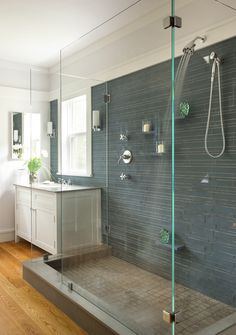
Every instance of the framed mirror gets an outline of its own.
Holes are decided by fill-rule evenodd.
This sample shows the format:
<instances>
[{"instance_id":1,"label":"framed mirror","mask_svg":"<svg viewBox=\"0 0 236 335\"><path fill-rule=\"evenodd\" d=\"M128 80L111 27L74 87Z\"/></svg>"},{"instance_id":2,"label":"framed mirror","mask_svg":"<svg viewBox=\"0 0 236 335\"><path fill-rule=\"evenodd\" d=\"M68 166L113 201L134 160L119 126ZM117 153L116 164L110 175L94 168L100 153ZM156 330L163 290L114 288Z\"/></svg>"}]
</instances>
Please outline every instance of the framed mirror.
<instances>
[{"instance_id":1,"label":"framed mirror","mask_svg":"<svg viewBox=\"0 0 236 335\"><path fill-rule=\"evenodd\" d=\"M40 113L32 113L10 112L11 120L11 137L10 154L10 158L14 160L27 160L31 157L40 157L40 144L41 140L40 136L41 130L41 125Z\"/></svg>"}]
</instances>

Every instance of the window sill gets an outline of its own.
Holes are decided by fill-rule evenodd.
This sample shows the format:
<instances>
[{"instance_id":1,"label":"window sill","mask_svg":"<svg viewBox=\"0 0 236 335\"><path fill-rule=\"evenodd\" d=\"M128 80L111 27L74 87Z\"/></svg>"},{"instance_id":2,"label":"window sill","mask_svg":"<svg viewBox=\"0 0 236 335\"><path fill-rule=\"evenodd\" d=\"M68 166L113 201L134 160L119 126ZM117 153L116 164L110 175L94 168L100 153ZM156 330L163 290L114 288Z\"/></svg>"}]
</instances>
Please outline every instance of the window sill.
<instances>
[{"instance_id":1,"label":"window sill","mask_svg":"<svg viewBox=\"0 0 236 335\"><path fill-rule=\"evenodd\" d=\"M88 174L77 172L64 171L62 174L62 172L58 172L55 174L65 176L80 177L93 177L93 176L92 172L91 174Z\"/></svg>"}]
</instances>

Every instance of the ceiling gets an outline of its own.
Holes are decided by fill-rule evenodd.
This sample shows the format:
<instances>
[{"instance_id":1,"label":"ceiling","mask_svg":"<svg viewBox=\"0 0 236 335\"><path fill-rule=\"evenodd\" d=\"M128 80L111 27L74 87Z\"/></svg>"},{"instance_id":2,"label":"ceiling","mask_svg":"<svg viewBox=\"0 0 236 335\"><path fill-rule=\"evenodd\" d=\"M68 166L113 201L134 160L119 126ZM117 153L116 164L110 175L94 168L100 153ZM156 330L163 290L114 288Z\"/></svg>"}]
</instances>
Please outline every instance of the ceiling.
<instances>
[{"instance_id":1,"label":"ceiling","mask_svg":"<svg viewBox=\"0 0 236 335\"><path fill-rule=\"evenodd\" d=\"M140 1L134 0L6 0L0 0L0 31L2 32L0 36L0 59L15 62L29 64L38 66L49 67L58 61L60 49L72 42L131 5L137 3L136 5L129 9L129 15L121 15L109 26L109 33L118 29L136 19L155 8L161 6L170 0L144 0ZM108 31L101 30L101 34L108 34Z\"/></svg>"},{"instance_id":2,"label":"ceiling","mask_svg":"<svg viewBox=\"0 0 236 335\"><path fill-rule=\"evenodd\" d=\"M60 50L74 41L79 39L77 46L81 49L101 38L106 36L128 25L132 22L137 22L148 13L159 17L160 23L160 28L158 34L158 39L165 35L160 29L163 30L161 26L162 18L170 13L171 0L6 0L0 0L0 43L0 60L5 60L18 63L27 64L48 68L58 63ZM210 26L214 24L214 18L219 22L227 17L234 16L236 12L223 5L223 3L229 6L235 3L236 0L207 0L203 1L204 5L207 9L203 10L200 4L201 0L175 0L177 12L181 17L183 16L188 33L192 33L191 29L195 30L205 23ZM87 34L87 37L80 40L80 37ZM179 36L185 33L183 28ZM183 10L181 10L186 8L185 17ZM213 11L215 15L208 15ZM189 16L189 12L196 13ZM94 28L101 26L98 30ZM197 21L194 24L195 16ZM107 24L102 24L108 20ZM88 34L92 30L93 34ZM111 17L115 18L109 21Z\"/></svg>"}]
</instances>

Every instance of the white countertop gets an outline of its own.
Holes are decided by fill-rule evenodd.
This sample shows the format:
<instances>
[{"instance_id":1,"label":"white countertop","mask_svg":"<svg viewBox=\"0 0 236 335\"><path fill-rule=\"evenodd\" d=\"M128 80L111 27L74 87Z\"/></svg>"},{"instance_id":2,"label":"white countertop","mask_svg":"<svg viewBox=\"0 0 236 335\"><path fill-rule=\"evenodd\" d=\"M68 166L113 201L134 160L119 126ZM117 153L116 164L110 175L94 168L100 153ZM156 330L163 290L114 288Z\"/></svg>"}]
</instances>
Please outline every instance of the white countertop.
<instances>
[{"instance_id":1,"label":"white countertop","mask_svg":"<svg viewBox=\"0 0 236 335\"><path fill-rule=\"evenodd\" d=\"M58 193L58 192L62 192L79 191L97 189L101 189L98 187L94 187L88 186L90 187L85 186L73 185L60 184L54 183L47 184L41 183L32 183L34 184L26 183L16 183L13 185L17 186L35 189L44 191Z\"/></svg>"}]
</instances>

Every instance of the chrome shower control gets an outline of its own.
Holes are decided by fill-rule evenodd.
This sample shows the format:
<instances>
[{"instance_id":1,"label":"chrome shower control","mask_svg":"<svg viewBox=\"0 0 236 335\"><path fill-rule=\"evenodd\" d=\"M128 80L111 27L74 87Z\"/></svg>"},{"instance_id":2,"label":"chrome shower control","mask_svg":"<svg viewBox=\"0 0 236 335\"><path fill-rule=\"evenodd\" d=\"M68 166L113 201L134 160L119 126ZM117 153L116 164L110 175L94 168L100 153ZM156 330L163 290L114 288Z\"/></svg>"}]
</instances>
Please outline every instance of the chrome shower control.
<instances>
[{"instance_id":1,"label":"chrome shower control","mask_svg":"<svg viewBox=\"0 0 236 335\"><path fill-rule=\"evenodd\" d=\"M130 179L130 176L125 174L122 172L120 176L120 178L122 181L125 180Z\"/></svg>"},{"instance_id":2,"label":"chrome shower control","mask_svg":"<svg viewBox=\"0 0 236 335\"><path fill-rule=\"evenodd\" d=\"M125 150L121 156L119 157L118 164L120 164L120 162L122 159L125 164L130 164L132 160L133 156L130 150Z\"/></svg>"},{"instance_id":3,"label":"chrome shower control","mask_svg":"<svg viewBox=\"0 0 236 335\"><path fill-rule=\"evenodd\" d=\"M120 134L120 140L123 141L128 141L128 136L124 134Z\"/></svg>"}]
</instances>

